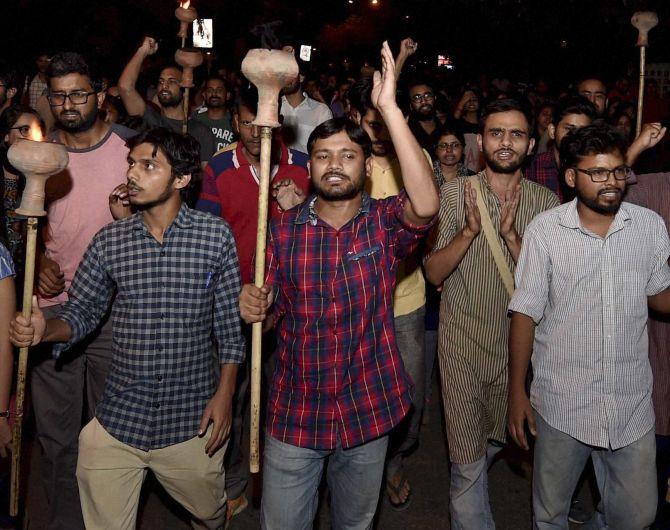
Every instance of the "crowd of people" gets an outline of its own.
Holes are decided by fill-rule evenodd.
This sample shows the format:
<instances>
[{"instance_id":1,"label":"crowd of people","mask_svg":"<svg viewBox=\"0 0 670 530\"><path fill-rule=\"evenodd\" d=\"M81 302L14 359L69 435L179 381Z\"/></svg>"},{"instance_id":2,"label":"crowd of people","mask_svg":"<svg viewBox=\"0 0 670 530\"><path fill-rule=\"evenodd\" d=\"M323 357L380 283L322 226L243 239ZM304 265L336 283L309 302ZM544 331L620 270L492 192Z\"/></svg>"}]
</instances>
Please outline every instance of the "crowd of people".
<instances>
[{"instance_id":1,"label":"crowd of people","mask_svg":"<svg viewBox=\"0 0 670 530\"><path fill-rule=\"evenodd\" d=\"M261 145L257 90L235 69L210 67L185 105L181 69L165 62L151 78L145 65L160 56L158 41L146 36L121 72L101 72L82 54L70 51L38 56L35 75L24 80L7 63L0 67L0 138L3 162L0 238L0 456L11 446L12 386L15 347L32 346L28 381L52 529L129 529L135 527L142 484L150 469L167 492L192 515L194 528L223 528L248 506L249 467L243 442L249 398L251 323L263 322L264 374L261 528L283 530L310 528L317 510L319 486L325 467L333 529L371 529L382 494L395 510L411 509L412 489L407 472L420 439L423 411L438 377L450 460L449 490L451 529L495 529L488 496L488 472L508 442L533 451L533 524L538 530L568 528L568 521L617 530L669 527L667 495L670 476L670 373L667 362L670 303L670 256L666 130L668 104L655 83L647 83L641 131L635 134L637 94L625 76L609 84L593 76L552 87L542 80L530 85L485 77L457 84L442 71L431 75L412 63L418 44L407 37L394 56L387 42L382 45L380 67L313 69L301 61L299 77L279 95L280 127L273 130L265 285L254 285ZM40 236L32 318L15 315L25 257L24 220L16 213L26 178L7 161L8 147L29 137L32 127L68 148L69 166L46 182L46 216ZM580 481L590 458L601 499L594 513L577 514Z\"/></svg>"}]
</instances>

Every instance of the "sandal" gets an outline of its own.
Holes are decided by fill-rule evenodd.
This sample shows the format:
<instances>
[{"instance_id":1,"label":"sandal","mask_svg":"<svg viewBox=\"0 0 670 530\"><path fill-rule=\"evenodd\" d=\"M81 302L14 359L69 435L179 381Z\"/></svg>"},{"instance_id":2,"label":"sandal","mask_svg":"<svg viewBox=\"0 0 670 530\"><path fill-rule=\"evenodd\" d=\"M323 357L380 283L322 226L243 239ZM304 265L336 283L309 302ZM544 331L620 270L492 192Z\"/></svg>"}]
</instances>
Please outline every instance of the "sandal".
<instances>
[{"instance_id":1,"label":"sandal","mask_svg":"<svg viewBox=\"0 0 670 530\"><path fill-rule=\"evenodd\" d=\"M400 482L397 486L392 484L388 479L386 482L387 492L389 503L392 509L396 511L402 511L406 510L409 506L411 501L411 489L406 497L404 501L400 502L394 502L391 498L391 493L397 498L401 498L401 494L403 490L408 484L407 478L403 477Z\"/></svg>"}]
</instances>

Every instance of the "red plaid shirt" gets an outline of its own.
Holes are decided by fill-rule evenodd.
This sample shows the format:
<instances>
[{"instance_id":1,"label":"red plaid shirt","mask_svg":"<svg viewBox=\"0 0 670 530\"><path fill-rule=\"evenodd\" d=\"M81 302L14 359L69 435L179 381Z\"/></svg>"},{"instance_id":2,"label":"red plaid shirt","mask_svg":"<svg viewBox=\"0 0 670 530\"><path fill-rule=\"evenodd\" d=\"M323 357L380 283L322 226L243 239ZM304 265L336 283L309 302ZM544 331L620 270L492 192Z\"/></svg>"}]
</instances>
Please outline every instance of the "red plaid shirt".
<instances>
[{"instance_id":1,"label":"red plaid shirt","mask_svg":"<svg viewBox=\"0 0 670 530\"><path fill-rule=\"evenodd\" d=\"M559 179L560 170L556 162L553 148L534 157L524 176L529 180L533 181L548 188L557 194L562 204L564 201Z\"/></svg>"},{"instance_id":2,"label":"red plaid shirt","mask_svg":"<svg viewBox=\"0 0 670 530\"><path fill-rule=\"evenodd\" d=\"M433 223L420 227L409 225L404 219L404 204L406 193L379 201L364 194L360 212L338 231L318 217L313 208L316 197L272 220L267 250L268 284L272 286L276 297L274 308L277 319L277 361L269 399L267 427L270 435L284 443L314 449L334 449L339 441L347 449L386 434L405 416L411 403L411 381L405 370L396 344L393 320L393 294L398 264L415 249Z\"/></svg>"}]
</instances>

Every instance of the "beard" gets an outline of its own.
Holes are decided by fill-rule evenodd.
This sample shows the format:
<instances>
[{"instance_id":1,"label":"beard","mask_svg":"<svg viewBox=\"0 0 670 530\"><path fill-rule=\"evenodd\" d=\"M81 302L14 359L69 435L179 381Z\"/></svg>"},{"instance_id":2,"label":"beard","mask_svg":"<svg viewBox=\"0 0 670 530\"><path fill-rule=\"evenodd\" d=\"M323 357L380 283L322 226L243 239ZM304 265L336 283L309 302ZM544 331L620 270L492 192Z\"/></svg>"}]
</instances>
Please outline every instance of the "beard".
<instances>
[{"instance_id":1,"label":"beard","mask_svg":"<svg viewBox=\"0 0 670 530\"><path fill-rule=\"evenodd\" d=\"M62 111L58 116L58 122L62 129L71 133L79 133L89 130L95 123L98 117L98 108L96 104L94 109L88 114L83 115L78 111L74 110Z\"/></svg>"},{"instance_id":2,"label":"beard","mask_svg":"<svg viewBox=\"0 0 670 530\"><path fill-rule=\"evenodd\" d=\"M415 115L419 121L426 121L431 120L435 118L435 113L434 106L429 104L424 104L414 111Z\"/></svg>"},{"instance_id":3,"label":"beard","mask_svg":"<svg viewBox=\"0 0 670 530\"><path fill-rule=\"evenodd\" d=\"M575 190L577 196L580 202L581 202L590 209L598 213L605 215L617 214L623 199L623 191L617 189L618 194L618 198L615 202L601 203L598 202L597 197L607 191L612 191L611 187L610 189L604 189L600 191L595 199L586 196L578 189Z\"/></svg>"},{"instance_id":4,"label":"beard","mask_svg":"<svg viewBox=\"0 0 670 530\"><path fill-rule=\"evenodd\" d=\"M172 195L173 191L171 186L174 181L174 177L172 177L169 184L166 187L161 193L158 198L143 202L139 200L132 196L128 199L132 206L133 206L139 210L147 210L154 207L164 204ZM129 188L138 191L143 191L142 188L134 186L129 186Z\"/></svg>"},{"instance_id":5,"label":"beard","mask_svg":"<svg viewBox=\"0 0 670 530\"><path fill-rule=\"evenodd\" d=\"M521 168L526 158L525 150L523 153L519 153L511 149L501 149L491 152L484 147L483 153L487 166L491 168L494 172L504 174L512 174ZM513 156L508 160L498 160L495 158L495 154L501 151L506 151L512 153L517 156Z\"/></svg>"},{"instance_id":6,"label":"beard","mask_svg":"<svg viewBox=\"0 0 670 530\"><path fill-rule=\"evenodd\" d=\"M177 107L182 101L182 94L180 90L177 95L175 95L166 91L159 91L158 94L158 101L162 107Z\"/></svg>"},{"instance_id":7,"label":"beard","mask_svg":"<svg viewBox=\"0 0 670 530\"><path fill-rule=\"evenodd\" d=\"M209 97L205 102L207 107L210 108L221 108L225 106L225 101L223 98L219 97Z\"/></svg>"},{"instance_id":8,"label":"beard","mask_svg":"<svg viewBox=\"0 0 670 530\"><path fill-rule=\"evenodd\" d=\"M348 176L338 172L328 172L323 175L317 183L316 179L313 180L313 185L316 196L329 201L341 201L353 199L363 191L365 183L365 173L363 172L356 181L352 181ZM342 178L342 183L337 189L326 189L321 186L321 182L330 177L335 176Z\"/></svg>"}]
</instances>

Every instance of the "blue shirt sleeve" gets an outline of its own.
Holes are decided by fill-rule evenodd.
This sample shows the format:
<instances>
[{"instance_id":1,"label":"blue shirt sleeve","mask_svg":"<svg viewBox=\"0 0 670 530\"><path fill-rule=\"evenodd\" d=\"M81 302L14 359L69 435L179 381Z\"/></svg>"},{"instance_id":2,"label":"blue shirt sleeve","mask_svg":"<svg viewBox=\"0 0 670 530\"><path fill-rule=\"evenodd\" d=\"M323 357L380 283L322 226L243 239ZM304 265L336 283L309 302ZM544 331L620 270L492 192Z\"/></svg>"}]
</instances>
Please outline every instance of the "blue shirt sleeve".
<instances>
[{"instance_id":1,"label":"blue shirt sleeve","mask_svg":"<svg viewBox=\"0 0 670 530\"><path fill-rule=\"evenodd\" d=\"M5 246L0 243L0 280L11 276L15 276L16 274L13 261L11 256L9 252Z\"/></svg>"}]
</instances>

